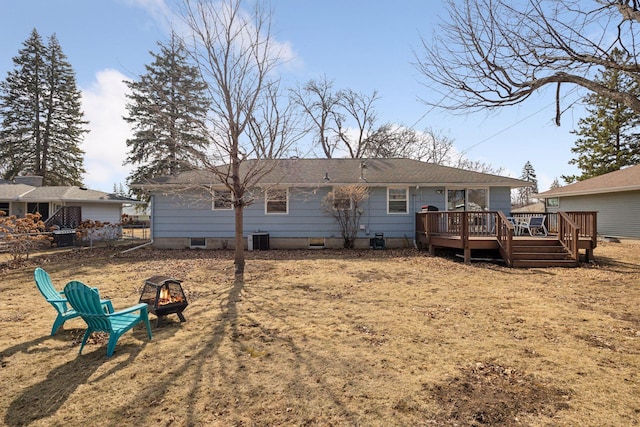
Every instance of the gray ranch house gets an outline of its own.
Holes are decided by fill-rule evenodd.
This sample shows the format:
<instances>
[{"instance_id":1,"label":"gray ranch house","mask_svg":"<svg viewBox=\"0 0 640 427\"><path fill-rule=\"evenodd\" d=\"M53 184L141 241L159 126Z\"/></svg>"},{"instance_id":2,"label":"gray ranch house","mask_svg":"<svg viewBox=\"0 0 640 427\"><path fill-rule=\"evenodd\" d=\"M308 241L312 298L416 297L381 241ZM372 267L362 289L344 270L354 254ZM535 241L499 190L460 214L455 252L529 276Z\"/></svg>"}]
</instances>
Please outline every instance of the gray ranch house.
<instances>
[{"instance_id":1,"label":"gray ranch house","mask_svg":"<svg viewBox=\"0 0 640 427\"><path fill-rule=\"evenodd\" d=\"M535 196L545 200L546 210L551 213L562 211L588 211L597 212L597 231L599 235L604 236L634 238L640 238L640 165L636 165L541 193Z\"/></svg>"},{"instance_id":2,"label":"gray ranch house","mask_svg":"<svg viewBox=\"0 0 640 427\"><path fill-rule=\"evenodd\" d=\"M340 227L323 205L323 198L337 187L358 184L368 187L369 197L364 203L355 247L368 248L375 235L382 232L387 247L409 247L415 245L416 225L415 213L424 210L457 211L501 211L509 215L511 208L511 189L528 185L526 181L454 168L408 159L282 159L284 160L247 161L242 164L241 176L253 176L255 185L247 191L250 195L250 203L244 210L245 243L248 249L340 248L343 244ZM133 186L149 191L151 198L151 233L153 245L158 248L232 248L234 244L234 212L229 200L230 192L210 172L194 171L175 176L158 178L147 183L138 183Z\"/></svg>"}]
</instances>

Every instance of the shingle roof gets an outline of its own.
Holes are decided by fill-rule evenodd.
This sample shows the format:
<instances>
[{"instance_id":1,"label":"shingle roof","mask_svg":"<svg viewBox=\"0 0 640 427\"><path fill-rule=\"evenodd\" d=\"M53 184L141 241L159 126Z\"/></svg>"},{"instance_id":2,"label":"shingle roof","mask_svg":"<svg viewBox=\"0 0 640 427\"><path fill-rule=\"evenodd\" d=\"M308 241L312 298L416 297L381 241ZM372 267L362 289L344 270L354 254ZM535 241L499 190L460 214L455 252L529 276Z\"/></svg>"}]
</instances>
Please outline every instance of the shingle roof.
<instances>
[{"instance_id":1,"label":"shingle roof","mask_svg":"<svg viewBox=\"0 0 640 427\"><path fill-rule=\"evenodd\" d=\"M46 202L51 201L72 202L89 202L112 203L135 202L134 200L116 195L95 190L86 189L82 187L72 186L48 186L38 187L22 184L10 184L0 183L0 200L34 202Z\"/></svg>"},{"instance_id":2,"label":"shingle roof","mask_svg":"<svg viewBox=\"0 0 640 427\"><path fill-rule=\"evenodd\" d=\"M358 183L371 186L395 184L402 185L456 186L473 185L520 187L531 185L528 182L512 178L465 170L408 159L284 159L282 160L262 160L260 164L270 171L256 181L258 185L271 185L275 184L295 186L308 186L354 184ZM209 184L218 182L209 171L190 171L177 176L157 178L147 183L135 183L139 187L165 185ZM242 163L241 176L247 176L257 164L254 160ZM226 166L219 169L225 170Z\"/></svg>"},{"instance_id":3,"label":"shingle roof","mask_svg":"<svg viewBox=\"0 0 640 427\"><path fill-rule=\"evenodd\" d=\"M21 196L33 190L34 187L27 185L21 184L4 183L0 183L0 200L17 200Z\"/></svg>"},{"instance_id":4,"label":"shingle roof","mask_svg":"<svg viewBox=\"0 0 640 427\"><path fill-rule=\"evenodd\" d=\"M640 190L640 165L637 165L623 169L558 188L538 194L539 197L544 198L593 194L627 191Z\"/></svg>"}]
</instances>

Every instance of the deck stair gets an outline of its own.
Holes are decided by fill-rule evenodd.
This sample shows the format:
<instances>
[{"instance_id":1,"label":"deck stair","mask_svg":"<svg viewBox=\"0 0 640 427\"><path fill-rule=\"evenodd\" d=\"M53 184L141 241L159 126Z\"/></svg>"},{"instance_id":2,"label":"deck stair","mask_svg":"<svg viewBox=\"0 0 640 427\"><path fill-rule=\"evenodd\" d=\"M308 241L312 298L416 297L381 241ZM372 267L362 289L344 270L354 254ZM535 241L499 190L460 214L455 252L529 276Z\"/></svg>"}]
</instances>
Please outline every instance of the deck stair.
<instances>
[{"instance_id":1,"label":"deck stair","mask_svg":"<svg viewBox=\"0 0 640 427\"><path fill-rule=\"evenodd\" d=\"M578 265L577 260L571 259L570 255L558 239L552 238L545 238L535 237L531 238L525 237L522 237L513 239L513 252L512 267L574 267Z\"/></svg>"}]
</instances>

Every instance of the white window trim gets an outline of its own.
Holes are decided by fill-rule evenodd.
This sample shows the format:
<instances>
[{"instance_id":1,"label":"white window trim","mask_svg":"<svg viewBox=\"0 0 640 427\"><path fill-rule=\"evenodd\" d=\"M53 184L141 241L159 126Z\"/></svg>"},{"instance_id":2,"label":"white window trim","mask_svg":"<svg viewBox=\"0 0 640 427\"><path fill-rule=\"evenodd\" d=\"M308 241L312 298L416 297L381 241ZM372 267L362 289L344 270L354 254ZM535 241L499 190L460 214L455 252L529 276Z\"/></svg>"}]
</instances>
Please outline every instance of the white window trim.
<instances>
[{"instance_id":1,"label":"white window trim","mask_svg":"<svg viewBox=\"0 0 640 427\"><path fill-rule=\"evenodd\" d=\"M265 200L264 209L265 215L285 215L289 214L289 189L287 188L271 188L273 189L269 189L265 190ZM269 196L269 191L281 191L283 190L285 191L286 199L286 211L284 212L269 212L268 209L268 205L270 200L268 196Z\"/></svg>"},{"instance_id":2,"label":"white window trim","mask_svg":"<svg viewBox=\"0 0 640 427\"><path fill-rule=\"evenodd\" d=\"M393 187L387 187L387 214L392 215L405 215L409 214L409 188L407 187L395 187L391 186ZM405 203L406 211L402 212L394 212L390 211L390 190L404 190L405 192Z\"/></svg>"},{"instance_id":3,"label":"white window trim","mask_svg":"<svg viewBox=\"0 0 640 427\"><path fill-rule=\"evenodd\" d=\"M345 211L353 210L354 204L354 199L350 197L348 198L349 202L349 207L345 208L343 208L337 207L336 199L336 195L341 189L341 187L332 187L333 199L333 204L332 208L335 212L336 211L340 210Z\"/></svg>"},{"instance_id":4,"label":"white window trim","mask_svg":"<svg viewBox=\"0 0 640 427\"><path fill-rule=\"evenodd\" d=\"M219 192L229 192L230 196L232 197L231 191L226 189L224 190L214 190L212 199L212 210L217 211L228 211L233 210L233 205L231 202L229 207L221 207L219 208L215 206L216 198L216 193Z\"/></svg>"}]
</instances>

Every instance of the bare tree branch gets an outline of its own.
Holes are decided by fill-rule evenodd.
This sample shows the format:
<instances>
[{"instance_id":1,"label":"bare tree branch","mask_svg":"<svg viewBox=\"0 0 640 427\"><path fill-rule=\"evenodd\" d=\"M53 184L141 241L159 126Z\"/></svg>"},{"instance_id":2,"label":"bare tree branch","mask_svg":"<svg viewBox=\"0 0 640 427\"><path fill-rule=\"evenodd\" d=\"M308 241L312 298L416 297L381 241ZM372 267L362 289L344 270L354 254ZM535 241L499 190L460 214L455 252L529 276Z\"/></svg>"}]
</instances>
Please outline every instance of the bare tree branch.
<instances>
[{"instance_id":1,"label":"bare tree branch","mask_svg":"<svg viewBox=\"0 0 640 427\"><path fill-rule=\"evenodd\" d=\"M423 54L417 55L415 65L425 78L424 84L448 95L443 103L422 99L427 104L453 110L478 110L519 104L547 85L566 83L574 84L622 103L640 114L640 100L632 94L605 87L593 80L597 72L603 68L623 71L640 80L637 37L640 18L637 0L592 0L590 7L585 0L531 0L515 3L509 0L448 0L449 20L443 22L431 41L422 38ZM611 54L615 48L626 52L625 60L619 61Z\"/></svg>"}]
</instances>

